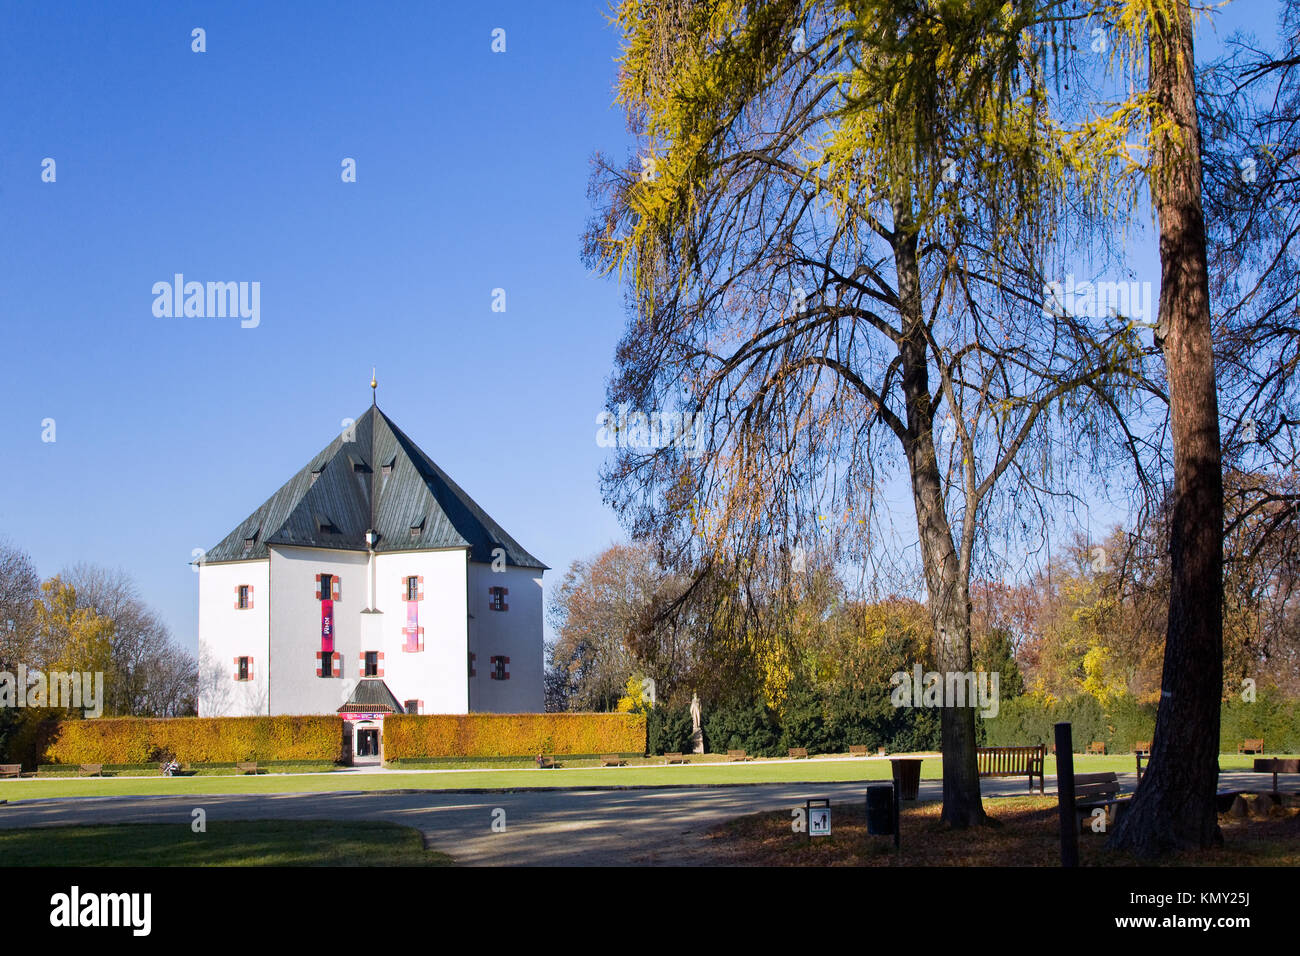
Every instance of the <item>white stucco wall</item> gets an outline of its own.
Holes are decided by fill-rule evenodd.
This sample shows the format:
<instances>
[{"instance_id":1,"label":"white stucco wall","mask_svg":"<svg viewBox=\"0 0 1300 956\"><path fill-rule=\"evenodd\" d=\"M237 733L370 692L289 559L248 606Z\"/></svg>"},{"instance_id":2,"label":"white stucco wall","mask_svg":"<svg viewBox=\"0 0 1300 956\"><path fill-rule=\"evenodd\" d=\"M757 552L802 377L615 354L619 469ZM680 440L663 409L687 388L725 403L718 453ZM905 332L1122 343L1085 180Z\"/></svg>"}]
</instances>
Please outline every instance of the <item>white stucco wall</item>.
<instances>
[{"instance_id":1,"label":"white stucco wall","mask_svg":"<svg viewBox=\"0 0 1300 956\"><path fill-rule=\"evenodd\" d=\"M382 613L381 633L385 658L384 680L399 702L422 700L422 713L462 714L469 712L466 595L466 550L382 553L376 556L376 606ZM423 652L404 652L402 630L406 622L405 581L408 576L423 576L423 600L419 602L419 623L424 629Z\"/></svg>"},{"instance_id":2,"label":"white stucco wall","mask_svg":"<svg viewBox=\"0 0 1300 956\"><path fill-rule=\"evenodd\" d=\"M489 565L468 563L465 549L383 553L374 557L374 603L381 614L361 614L369 600L369 556L362 552L275 546L268 560L202 566L200 572L200 715L205 716L336 713L362 675L361 656L365 650L383 652L383 678L399 702L421 700L425 714L484 712L526 713L543 711L542 572L511 567L494 573ZM340 583L341 596L334 606L334 650L340 654L339 677L316 677L316 653L320 648L320 604L316 597L316 574L332 574ZM418 620L425 632L422 652L403 651L406 616L404 582L409 575L424 577ZM254 660L254 681L234 681L234 657L251 656ZM241 583L254 585L254 608L235 610L236 589ZM490 610L490 587L507 587L507 612ZM509 656L509 680L492 679L492 656ZM476 653L476 677L469 678L469 652Z\"/></svg>"},{"instance_id":3,"label":"white stucco wall","mask_svg":"<svg viewBox=\"0 0 1300 956\"><path fill-rule=\"evenodd\" d=\"M357 659L360 648L360 610L365 606L367 555L363 552L276 546L271 547L270 574L272 604L270 618L271 637L270 648L271 663L270 714L332 714L344 702L351 687L344 682L359 678ZM334 650L340 654L340 666L333 678L317 678L315 653L321 649L321 603L316 597L316 574L332 574L340 583L340 597L334 604Z\"/></svg>"},{"instance_id":4,"label":"white stucco wall","mask_svg":"<svg viewBox=\"0 0 1300 956\"><path fill-rule=\"evenodd\" d=\"M198 716L247 716L267 714L269 646L268 631L270 602L269 560L199 565L199 681ZM242 656L253 658L253 681L242 682L235 679L235 658ZM252 585L252 609L236 609L238 585Z\"/></svg>"},{"instance_id":5,"label":"white stucco wall","mask_svg":"<svg viewBox=\"0 0 1300 956\"><path fill-rule=\"evenodd\" d=\"M544 709L542 599L542 571L510 567L494 572L489 564L470 563L469 568L469 611L472 616L469 631L469 650L476 655L475 666L476 676L470 680L470 708L477 712L514 713L541 713ZM508 656L509 680L493 680L491 657ZM507 611L495 611L490 609L490 589L494 587L506 587Z\"/></svg>"}]
</instances>

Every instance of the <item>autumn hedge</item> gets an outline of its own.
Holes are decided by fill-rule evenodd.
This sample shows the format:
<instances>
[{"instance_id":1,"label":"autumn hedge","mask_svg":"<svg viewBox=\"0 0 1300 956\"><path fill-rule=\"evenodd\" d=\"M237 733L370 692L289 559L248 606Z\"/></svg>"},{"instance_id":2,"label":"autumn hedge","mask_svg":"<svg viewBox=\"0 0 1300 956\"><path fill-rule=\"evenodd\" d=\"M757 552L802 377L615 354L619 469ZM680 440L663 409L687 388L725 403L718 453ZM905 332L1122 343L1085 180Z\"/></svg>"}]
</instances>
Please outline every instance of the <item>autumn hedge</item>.
<instances>
[{"instance_id":1,"label":"autumn hedge","mask_svg":"<svg viewBox=\"0 0 1300 956\"><path fill-rule=\"evenodd\" d=\"M51 764L103 763L108 764L144 764L172 755L182 763L213 763L258 760L338 761L342 756L342 726L337 716L270 716L210 718L105 718L48 722L43 728L40 762Z\"/></svg>"},{"instance_id":2,"label":"autumn hedge","mask_svg":"<svg viewBox=\"0 0 1300 956\"><path fill-rule=\"evenodd\" d=\"M546 755L644 754L646 745L646 720L643 714L599 713L555 713L547 714L393 715L384 720L383 752L386 760L450 757L506 757Z\"/></svg>"}]
</instances>

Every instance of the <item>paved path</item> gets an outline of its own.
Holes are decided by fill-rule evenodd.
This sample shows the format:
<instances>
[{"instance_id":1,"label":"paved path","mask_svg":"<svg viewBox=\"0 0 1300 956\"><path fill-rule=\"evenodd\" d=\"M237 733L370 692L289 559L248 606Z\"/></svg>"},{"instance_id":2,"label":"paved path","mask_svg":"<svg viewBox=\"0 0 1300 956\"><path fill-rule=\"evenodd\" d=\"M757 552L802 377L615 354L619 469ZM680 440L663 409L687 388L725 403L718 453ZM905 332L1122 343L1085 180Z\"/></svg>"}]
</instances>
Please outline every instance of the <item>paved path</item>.
<instances>
[{"instance_id":1,"label":"paved path","mask_svg":"<svg viewBox=\"0 0 1300 956\"><path fill-rule=\"evenodd\" d=\"M283 819L382 820L414 827L424 832L427 845L469 865L687 865L714 862L706 831L726 819L765 810L789 810L811 797L829 797L838 802L863 800L868 782L619 789L568 789L471 793L453 791L296 793L168 797L150 796L59 798L16 801L0 807L0 828L134 822L171 823L189 828L195 806L206 809L210 837L219 838L219 822L236 819ZM984 780L984 796L1016 796L1028 793L1024 780ZM1272 778L1257 774L1222 774L1223 786L1268 790ZM941 781L922 781L920 798L937 801L942 795ZM493 810L505 810L506 832L492 832ZM1133 774L1120 775L1127 791L1133 786ZM1055 778L1047 777L1047 795L1054 793ZM1289 782L1288 790L1300 789L1300 783Z\"/></svg>"}]
</instances>

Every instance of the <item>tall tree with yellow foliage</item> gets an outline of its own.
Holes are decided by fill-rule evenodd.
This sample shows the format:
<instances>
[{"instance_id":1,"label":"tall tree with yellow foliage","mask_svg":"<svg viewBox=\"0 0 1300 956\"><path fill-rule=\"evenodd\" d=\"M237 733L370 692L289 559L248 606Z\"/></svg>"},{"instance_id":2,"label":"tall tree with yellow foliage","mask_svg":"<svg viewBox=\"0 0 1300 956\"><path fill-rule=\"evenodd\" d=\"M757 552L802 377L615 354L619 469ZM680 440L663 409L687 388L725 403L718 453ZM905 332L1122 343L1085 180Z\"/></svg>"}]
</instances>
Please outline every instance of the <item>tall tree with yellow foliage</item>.
<instances>
[{"instance_id":1,"label":"tall tree with yellow foliage","mask_svg":"<svg viewBox=\"0 0 1300 956\"><path fill-rule=\"evenodd\" d=\"M112 621L90 608L79 606L75 589L57 576L42 583L40 596L35 605L35 638L39 667L47 672L51 670L108 673L111 668Z\"/></svg>"},{"instance_id":2,"label":"tall tree with yellow foliage","mask_svg":"<svg viewBox=\"0 0 1300 956\"><path fill-rule=\"evenodd\" d=\"M1071 170L1085 162L1050 114L1049 70L1056 30L1035 0L921 3L914 0L626 1L616 11L624 39L617 92L642 151L627 164L598 160L591 187L599 208L584 245L591 266L625 279L632 307L607 399L646 413L684 407L695 417L697 442L646 448L622 441L605 488L633 533L673 542L705 576L737 582L731 604L745 602L750 592L778 593L804 554L819 551L871 560L889 539L881 490L891 473L902 472L910 489L937 666L942 672L972 670L970 576L992 533L1035 539L1044 501L1073 469L1086 471L1106 441L1102 421L1123 408L1142 371L1137 333L1125 316L1082 316L1044 303L1043 291ZM954 828L983 823L973 708L942 708L944 822Z\"/></svg>"}]
</instances>

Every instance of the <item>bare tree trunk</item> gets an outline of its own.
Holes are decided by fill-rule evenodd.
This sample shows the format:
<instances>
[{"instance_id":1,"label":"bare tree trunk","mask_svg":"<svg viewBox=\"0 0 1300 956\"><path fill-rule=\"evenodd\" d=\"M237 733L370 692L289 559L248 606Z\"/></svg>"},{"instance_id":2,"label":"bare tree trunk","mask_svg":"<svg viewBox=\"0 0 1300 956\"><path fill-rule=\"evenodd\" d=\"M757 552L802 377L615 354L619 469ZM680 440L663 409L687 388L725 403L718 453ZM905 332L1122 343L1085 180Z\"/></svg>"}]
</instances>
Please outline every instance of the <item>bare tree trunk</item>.
<instances>
[{"instance_id":1,"label":"bare tree trunk","mask_svg":"<svg viewBox=\"0 0 1300 956\"><path fill-rule=\"evenodd\" d=\"M1222 547L1223 503L1218 412L1210 321L1205 232L1201 194L1200 136L1195 105L1192 25L1187 0L1179 0L1174 17L1155 16L1150 35L1150 85L1174 130L1153 138L1151 192L1158 212L1162 274L1159 321L1169 386L1175 477L1170 543L1172 576L1161 695L1153 741L1151 763L1131 806L1109 844L1147 856L1221 844L1216 808L1222 674Z\"/></svg>"},{"instance_id":2,"label":"bare tree trunk","mask_svg":"<svg viewBox=\"0 0 1300 956\"><path fill-rule=\"evenodd\" d=\"M905 443L931 618L935 629L934 647L939 674L965 673L971 670L971 646L969 582L964 579L945 506L940 472L933 440L933 411L930 400L926 342L915 243L905 215L896 204L894 250L905 336L900 345L907 416L907 435ZM941 746L943 757L943 804L941 818L948 827L963 828L988 822L982 806L976 755L975 707L944 707L941 714Z\"/></svg>"}]
</instances>

